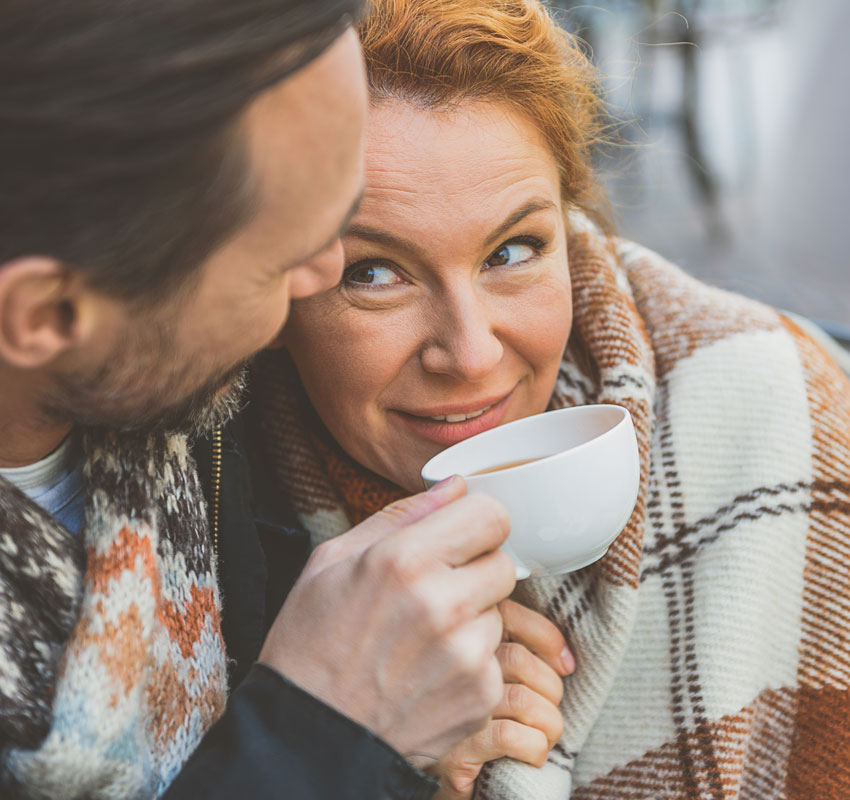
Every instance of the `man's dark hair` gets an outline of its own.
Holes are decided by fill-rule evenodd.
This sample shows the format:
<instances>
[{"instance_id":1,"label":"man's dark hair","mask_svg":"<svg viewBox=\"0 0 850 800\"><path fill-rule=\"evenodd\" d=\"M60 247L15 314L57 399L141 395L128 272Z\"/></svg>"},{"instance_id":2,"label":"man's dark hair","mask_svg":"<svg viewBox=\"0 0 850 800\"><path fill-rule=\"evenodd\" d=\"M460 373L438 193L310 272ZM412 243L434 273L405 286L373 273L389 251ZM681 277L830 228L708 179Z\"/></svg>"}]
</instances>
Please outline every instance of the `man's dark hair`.
<instances>
[{"instance_id":1,"label":"man's dark hair","mask_svg":"<svg viewBox=\"0 0 850 800\"><path fill-rule=\"evenodd\" d=\"M0 264L27 255L46 255L88 272L93 286L126 299L151 299L178 283L251 214L252 202L246 154L235 142L233 127L241 111L262 91L318 56L360 12L361 0L2 0L0 18Z\"/></svg>"}]
</instances>

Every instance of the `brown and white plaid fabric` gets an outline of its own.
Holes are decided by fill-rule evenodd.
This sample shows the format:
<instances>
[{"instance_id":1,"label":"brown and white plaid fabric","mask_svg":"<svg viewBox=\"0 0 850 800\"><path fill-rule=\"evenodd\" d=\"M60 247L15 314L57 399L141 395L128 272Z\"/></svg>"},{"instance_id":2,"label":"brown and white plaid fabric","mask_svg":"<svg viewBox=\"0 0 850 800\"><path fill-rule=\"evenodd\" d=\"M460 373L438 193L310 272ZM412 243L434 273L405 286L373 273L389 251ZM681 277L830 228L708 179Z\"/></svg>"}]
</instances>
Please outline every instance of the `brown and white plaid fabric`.
<instances>
[{"instance_id":1,"label":"brown and white plaid fabric","mask_svg":"<svg viewBox=\"0 0 850 800\"><path fill-rule=\"evenodd\" d=\"M516 595L560 625L576 657L577 671L567 679L562 705L566 731L541 770L507 759L487 765L478 783L478 798L606 800L727 799L847 800L850 796L850 383L824 349L788 318L756 302L702 285L653 253L628 242L606 239L582 219L571 223L570 266L573 283L574 327L551 403L552 408L599 402L624 404L633 414L643 464L641 493L630 522L601 562L566 576L524 581ZM344 505L311 441L310 425L279 359L263 361L258 389L276 458L277 475L292 496L301 519L317 543L349 527Z\"/></svg>"}]
</instances>

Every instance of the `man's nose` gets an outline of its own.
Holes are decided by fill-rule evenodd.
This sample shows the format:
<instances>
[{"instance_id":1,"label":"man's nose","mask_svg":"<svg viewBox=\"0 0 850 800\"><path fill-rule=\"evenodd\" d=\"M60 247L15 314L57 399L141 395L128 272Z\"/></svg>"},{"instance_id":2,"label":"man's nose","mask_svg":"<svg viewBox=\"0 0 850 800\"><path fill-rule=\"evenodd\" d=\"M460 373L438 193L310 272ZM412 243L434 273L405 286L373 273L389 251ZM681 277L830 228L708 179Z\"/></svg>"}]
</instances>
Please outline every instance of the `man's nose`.
<instances>
[{"instance_id":1,"label":"man's nose","mask_svg":"<svg viewBox=\"0 0 850 800\"><path fill-rule=\"evenodd\" d=\"M303 298L326 290L336 285L341 278L344 265L344 254L341 240L337 239L334 243L302 264L295 268L290 286L292 299Z\"/></svg>"},{"instance_id":2,"label":"man's nose","mask_svg":"<svg viewBox=\"0 0 850 800\"><path fill-rule=\"evenodd\" d=\"M498 334L497 319L484 301L471 296L446 302L437 301L432 306L429 337L422 349L420 358L423 368L428 372L445 374L470 383L482 382L502 360L504 348Z\"/></svg>"}]
</instances>

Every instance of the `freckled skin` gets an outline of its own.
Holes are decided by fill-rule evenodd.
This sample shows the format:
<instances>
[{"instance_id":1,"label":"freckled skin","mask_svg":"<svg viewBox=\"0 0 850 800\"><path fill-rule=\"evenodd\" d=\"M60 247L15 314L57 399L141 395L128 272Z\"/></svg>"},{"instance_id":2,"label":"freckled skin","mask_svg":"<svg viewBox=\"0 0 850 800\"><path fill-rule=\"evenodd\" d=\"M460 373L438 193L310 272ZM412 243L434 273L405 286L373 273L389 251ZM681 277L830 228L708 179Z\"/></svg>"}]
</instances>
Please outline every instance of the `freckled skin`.
<instances>
[{"instance_id":1,"label":"freckled skin","mask_svg":"<svg viewBox=\"0 0 850 800\"><path fill-rule=\"evenodd\" d=\"M285 337L312 403L337 441L355 460L412 492L421 489L420 466L445 446L428 433L428 423L409 425L414 416L452 406L471 407L486 399L507 397L496 419L480 425L499 424L546 410L572 320L563 205L556 161L538 132L527 119L498 104L468 103L448 112L423 111L401 101L388 101L373 107L367 127L366 192L344 243L347 272L341 284L323 294L295 302ZM504 222L531 203L534 210L493 238Z\"/></svg>"}]
</instances>

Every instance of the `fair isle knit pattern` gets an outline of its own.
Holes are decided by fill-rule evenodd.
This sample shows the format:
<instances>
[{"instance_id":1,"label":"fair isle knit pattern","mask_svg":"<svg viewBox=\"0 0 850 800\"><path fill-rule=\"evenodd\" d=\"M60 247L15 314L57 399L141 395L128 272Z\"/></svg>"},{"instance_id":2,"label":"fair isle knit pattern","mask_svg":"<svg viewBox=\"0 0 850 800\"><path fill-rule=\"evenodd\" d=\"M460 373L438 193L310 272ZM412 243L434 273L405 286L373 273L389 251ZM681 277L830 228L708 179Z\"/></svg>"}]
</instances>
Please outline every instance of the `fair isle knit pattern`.
<instances>
[{"instance_id":1,"label":"fair isle knit pattern","mask_svg":"<svg viewBox=\"0 0 850 800\"><path fill-rule=\"evenodd\" d=\"M620 403L633 413L642 462L642 486L632 518L602 561L567 576L523 581L515 595L559 624L576 658L577 671L566 679L562 708L566 731L541 770L505 758L486 766L477 784L477 797L531 800L846 800L850 797L850 384L827 353L793 322L765 305L702 285L655 254L630 243L606 239L584 220L573 218L570 227L570 268L573 284L574 325L550 407L597 403ZM309 413L302 411L280 359L262 363L258 399L271 434L276 470L316 543L346 530L343 498L350 495L332 482L311 442Z\"/></svg>"},{"instance_id":2,"label":"fair isle knit pattern","mask_svg":"<svg viewBox=\"0 0 850 800\"><path fill-rule=\"evenodd\" d=\"M87 508L82 532L75 537L9 483L0 479L0 744L0 796L7 798L154 798L163 792L224 707L226 696L225 654L220 632L220 607L202 494L184 436L145 436L85 435Z\"/></svg>"}]
</instances>

